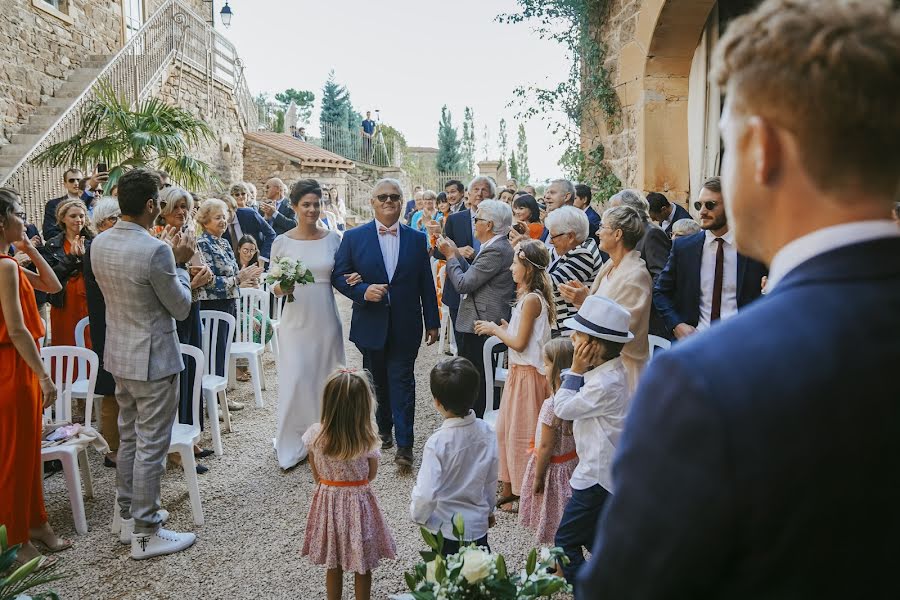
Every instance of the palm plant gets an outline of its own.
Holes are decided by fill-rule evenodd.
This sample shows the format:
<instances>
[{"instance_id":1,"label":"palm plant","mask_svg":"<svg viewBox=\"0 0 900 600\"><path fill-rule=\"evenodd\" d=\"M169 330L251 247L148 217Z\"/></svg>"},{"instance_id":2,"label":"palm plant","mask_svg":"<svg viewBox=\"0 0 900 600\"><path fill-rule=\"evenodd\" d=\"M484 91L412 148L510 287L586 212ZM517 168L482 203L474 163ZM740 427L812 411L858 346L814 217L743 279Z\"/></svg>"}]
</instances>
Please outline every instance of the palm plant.
<instances>
[{"instance_id":1,"label":"palm plant","mask_svg":"<svg viewBox=\"0 0 900 600\"><path fill-rule=\"evenodd\" d=\"M191 156L189 148L214 140L213 131L205 122L183 109L169 105L160 99L152 97L142 101L133 109L126 98L117 94L108 81L102 81L95 98L87 103L81 114L81 129L71 138L50 146L35 157L35 162L55 166L106 164L111 168L105 190L107 194L123 174L133 168L158 168L167 171L174 180L192 189L203 189L218 180L209 164Z\"/></svg>"},{"instance_id":2,"label":"palm plant","mask_svg":"<svg viewBox=\"0 0 900 600\"><path fill-rule=\"evenodd\" d=\"M51 574L57 565L52 565L39 573L35 572L41 558L36 558L14 569L17 554L22 544L17 544L11 547L8 546L7 533L5 525L0 525L0 600L11 600L22 597L26 590L63 578L61 575ZM55 592L49 591L30 596L34 600L58 600L58 596Z\"/></svg>"}]
</instances>

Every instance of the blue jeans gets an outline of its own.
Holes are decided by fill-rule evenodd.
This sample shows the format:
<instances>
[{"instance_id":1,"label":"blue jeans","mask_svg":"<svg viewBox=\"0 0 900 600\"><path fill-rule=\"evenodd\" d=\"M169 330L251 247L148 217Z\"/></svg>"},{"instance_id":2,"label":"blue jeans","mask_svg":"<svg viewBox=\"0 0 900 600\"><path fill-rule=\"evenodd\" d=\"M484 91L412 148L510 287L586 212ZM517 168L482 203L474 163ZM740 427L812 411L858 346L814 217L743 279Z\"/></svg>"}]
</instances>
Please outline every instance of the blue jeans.
<instances>
[{"instance_id":1,"label":"blue jeans","mask_svg":"<svg viewBox=\"0 0 900 600\"><path fill-rule=\"evenodd\" d=\"M554 541L556 545L562 548L570 560L569 564L562 568L567 581L574 584L577 571L585 562L583 548L591 549L594 541L598 521L605 503L610 494L599 483L582 490L572 489L572 495L566 506Z\"/></svg>"}]
</instances>

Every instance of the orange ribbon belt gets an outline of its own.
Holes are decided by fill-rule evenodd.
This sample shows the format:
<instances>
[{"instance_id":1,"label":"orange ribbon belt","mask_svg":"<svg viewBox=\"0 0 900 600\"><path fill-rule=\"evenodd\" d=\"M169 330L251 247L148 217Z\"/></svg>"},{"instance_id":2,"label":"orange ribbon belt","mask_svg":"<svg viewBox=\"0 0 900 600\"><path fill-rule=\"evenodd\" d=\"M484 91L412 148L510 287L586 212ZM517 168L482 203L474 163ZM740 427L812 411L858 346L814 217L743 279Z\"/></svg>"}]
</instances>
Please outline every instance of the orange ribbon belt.
<instances>
[{"instance_id":1,"label":"orange ribbon belt","mask_svg":"<svg viewBox=\"0 0 900 600\"><path fill-rule=\"evenodd\" d=\"M551 455L550 462L554 464L559 464L564 463L577 458L577 449L562 455L552 456ZM527 453L534 453L535 451L534 440L531 440L529 448Z\"/></svg>"},{"instance_id":2,"label":"orange ribbon belt","mask_svg":"<svg viewBox=\"0 0 900 600\"><path fill-rule=\"evenodd\" d=\"M362 486L367 484L370 482L367 480L353 481L332 481L328 480L320 479L319 483L323 485L334 487L349 487Z\"/></svg>"}]
</instances>

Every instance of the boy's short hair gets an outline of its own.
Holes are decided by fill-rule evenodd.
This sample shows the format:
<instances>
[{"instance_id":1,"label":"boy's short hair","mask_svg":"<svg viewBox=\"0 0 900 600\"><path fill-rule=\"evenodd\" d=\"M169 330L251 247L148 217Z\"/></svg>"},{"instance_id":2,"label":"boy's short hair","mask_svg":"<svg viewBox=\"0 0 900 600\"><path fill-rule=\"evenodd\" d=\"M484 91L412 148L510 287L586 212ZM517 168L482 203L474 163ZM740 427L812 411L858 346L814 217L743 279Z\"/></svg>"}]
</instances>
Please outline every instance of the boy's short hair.
<instances>
[{"instance_id":1,"label":"boy's short hair","mask_svg":"<svg viewBox=\"0 0 900 600\"><path fill-rule=\"evenodd\" d=\"M461 357L453 357L441 361L432 368L430 375L430 387L433 397L449 412L458 416L466 416L473 406L480 382L480 377L478 371L468 359Z\"/></svg>"},{"instance_id":2,"label":"boy's short hair","mask_svg":"<svg viewBox=\"0 0 900 600\"><path fill-rule=\"evenodd\" d=\"M602 356L603 360L608 361L619 357L625 344L621 342L616 342L604 339L594 338L599 340L603 346L604 350Z\"/></svg>"}]
</instances>

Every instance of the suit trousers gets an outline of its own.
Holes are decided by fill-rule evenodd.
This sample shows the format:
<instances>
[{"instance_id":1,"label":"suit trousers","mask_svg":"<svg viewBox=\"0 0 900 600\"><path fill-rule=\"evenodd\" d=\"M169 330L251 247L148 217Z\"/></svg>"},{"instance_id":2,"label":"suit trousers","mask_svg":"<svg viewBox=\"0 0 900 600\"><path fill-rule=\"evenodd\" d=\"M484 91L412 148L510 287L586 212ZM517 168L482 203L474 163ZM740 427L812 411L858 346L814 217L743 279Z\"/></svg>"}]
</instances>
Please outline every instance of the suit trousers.
<instances>
[{"instance_id":1,"label":"suit trousers","mask_svg":"<svg viewBox=\"0 0 900 600\"><path fill-rule=\"evenodd\" d=\"M572 495L566 505L554 541L555 545L561 547L569 559L569 564L563 567L563 572L568 582L574 584L578 570L585 562L583 548L592 549L598 522L604 505L610 494L599 483L582 490L572 489Z\"/></svg>"},{"instance_id":2,"label":"suit trousers","mask_svg":"<svg viewBox=\"0 0 900 600\"><path fill-rule=\"evenodd\" d=\"M383 349L377 350L358 348L363 356L363 365L372 375L377 400L376 419L380 435L387 437L394 431L397 446L401 448L412 448L414 441L413 431L415 408L415 383L414 368L418 351L417 347L407 350L393 348L389 340Z\"/></svg>"},{"instance_id":3,"label":"suit trousers","mask_svg":"<svg viewBox=\"0 0 900 600\"><path fill-rule=\"evenodd\" d=\"M116 377L116 396L119 406L119 448L117 458L117 486L120 514L123 519L134 518L134 532L139 533L152 533L160 527L161 521L158 513L160 506L160 480L163 474L177 408L178 373L161 379L150 381L139 381Z\"/></svg>"}]
</instances>

